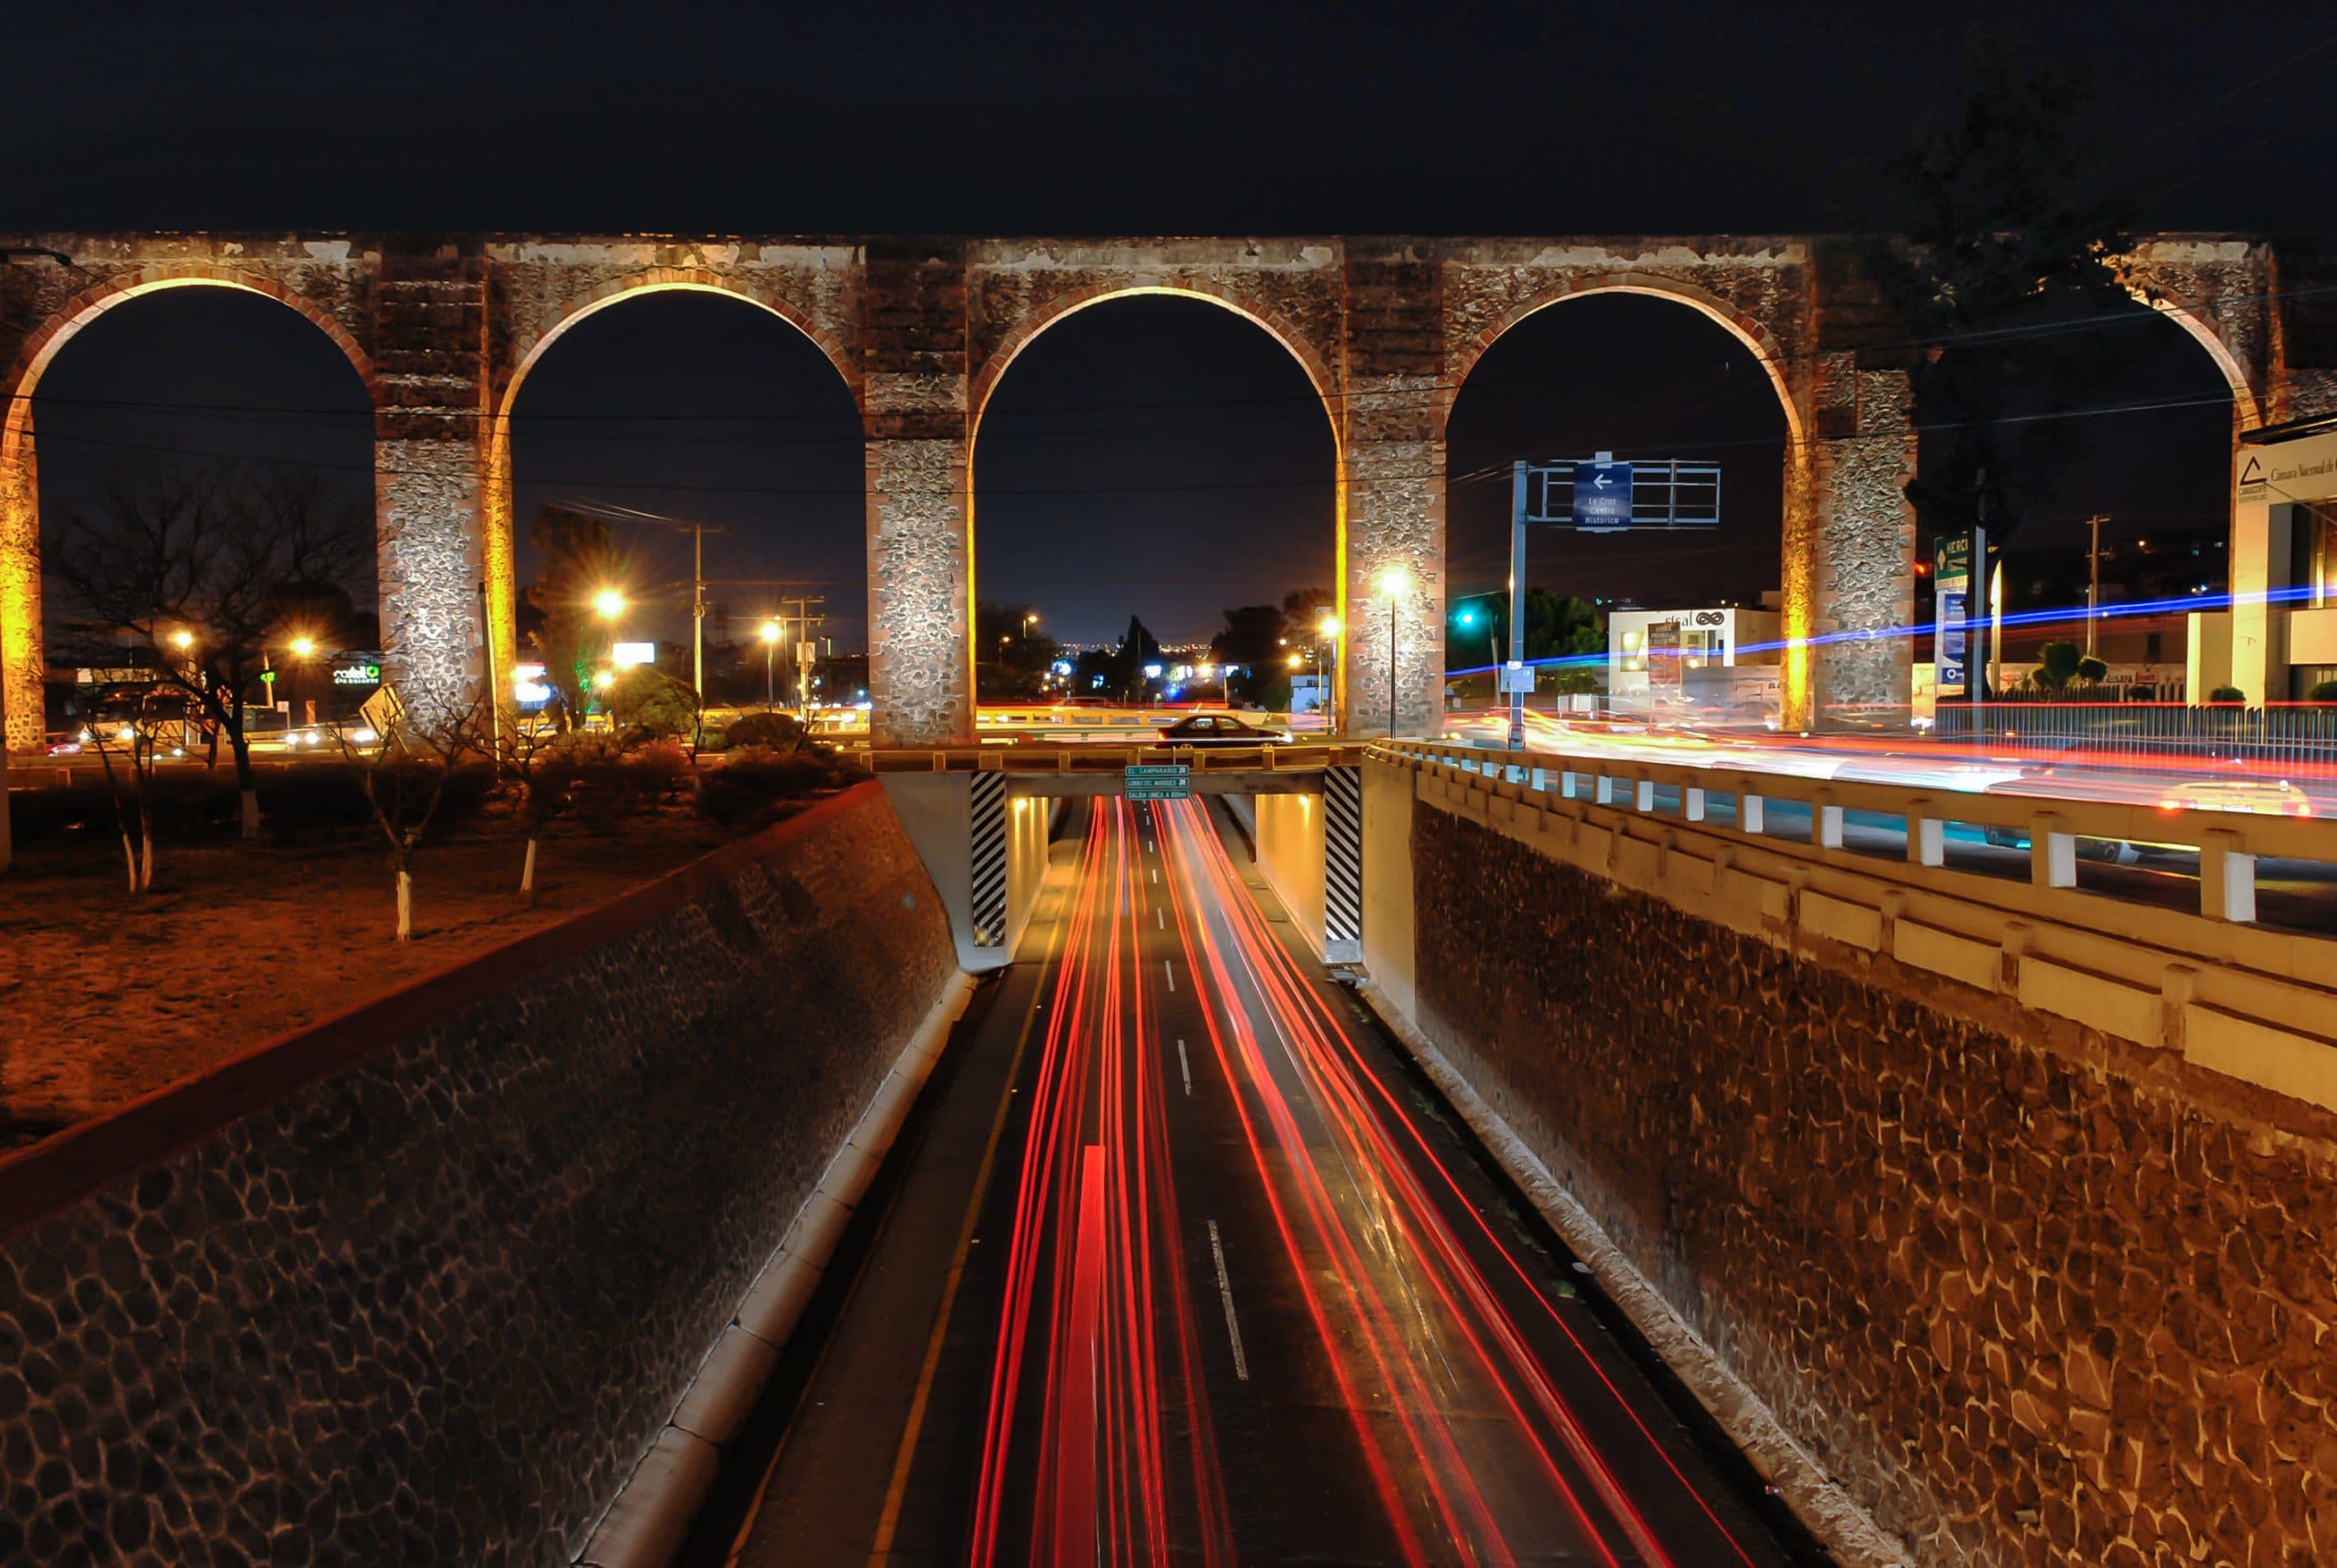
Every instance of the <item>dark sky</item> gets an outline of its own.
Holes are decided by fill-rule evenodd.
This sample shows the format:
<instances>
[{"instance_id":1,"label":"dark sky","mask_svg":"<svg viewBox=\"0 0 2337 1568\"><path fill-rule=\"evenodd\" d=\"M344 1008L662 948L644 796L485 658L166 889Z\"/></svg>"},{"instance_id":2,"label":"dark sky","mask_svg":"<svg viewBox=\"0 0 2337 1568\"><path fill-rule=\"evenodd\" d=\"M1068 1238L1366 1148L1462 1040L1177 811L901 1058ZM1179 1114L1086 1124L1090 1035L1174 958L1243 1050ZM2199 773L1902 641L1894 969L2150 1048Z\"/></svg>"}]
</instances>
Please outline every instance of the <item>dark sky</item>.
<instances>
[{"instance_id":1,"label":"dark sky","mask_svg":"<svg viewBox=\"0 0 2337 1568\"><path fill-rule=\"evenodd\" d=\"M2337 161L2327 157L2337 26L2313 8L2239 3L2203 18L2191 5L1849 7L1826 19L1745 5L1187 5L1137 16L1106 8L441 5L157 8L37 7L10 20L16 78L0 145L0 228L315 226L800 232L1795 232L1892 219L1876 165L1960 94L1959 40L1967 18L2020 23L2039 60L2091 62L2114 89L2099 119L2112 156L2097 175L2143 192L2155 226L2311 227L2337 207ZM1222 609L1330 579L1330 433L1297 365L1252 325L1198 302L1145 298L1086 310L1038 339L1000 385L978 454L978 559L986 597L1033 601L1062 637L1115 633L1134 611L1167 637L1204 634ZM842 384L792 329L744 305L671 295L627 302L581 325L543 357L518 402L520 521L543 498L592 499L709 521L708 577L740 615L760 614L778 579L827 594L839 643L862 636L860 462ZM1464 390L1451 429L1451 471L1593 449L1722 460L1729 471L1724 528L1687 540L1537 538L1533 580L1610 597L1751 599L1776 584L1780 412L1749 357L1719 328L1674 305L1605 298L1544 312L1492 350ZM364 498L370 458L356 379L314 330L265 299L192 290L139 300L99 321L52 366L38 402L45 508L86 497L101 465L134 456L229 452L317 464ZM2101 505L2155 528L2220 517L2226 414L2190 408L2102 420L2032 538ZM2182 401L2217 390L2204 356L2166 322L2141 321L2129 383L2102 401ZM1450 538L1455 594L1501 584L1505 485L1456 485ZM676 541L630 529L645 593L686 573Z\"/></svg>"}]
</instances>

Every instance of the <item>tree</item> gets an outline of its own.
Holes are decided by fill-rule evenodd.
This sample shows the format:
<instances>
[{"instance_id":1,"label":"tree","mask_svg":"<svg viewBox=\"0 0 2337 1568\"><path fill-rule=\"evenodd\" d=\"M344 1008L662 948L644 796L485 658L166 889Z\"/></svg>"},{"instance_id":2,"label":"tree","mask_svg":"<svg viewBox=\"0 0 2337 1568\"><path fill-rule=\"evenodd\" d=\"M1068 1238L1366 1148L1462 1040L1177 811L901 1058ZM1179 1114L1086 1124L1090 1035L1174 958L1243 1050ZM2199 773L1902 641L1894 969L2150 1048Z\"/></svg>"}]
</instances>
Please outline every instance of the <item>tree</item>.
<instances>
[{"instance_id":1,"label":"tree","mask_svg":"<svg viewBox=\"0 0 2337 1568\"><path fill-rule=\"evenodd\" d=\"M361 742L346 730L341 737L345 757L359 764L363 794L375 822L387 841L395 889L395 940L411 941L413 867L417 849L444 802L457 768L467 759L492 756L488 703L476 697L466 700L434 700L403 711L374 732L372 742Z\"/></svg>"},{"instance_id":2,"label":"tree","mask_svg":"<svg viewBox=\"0 0 2337 1568\"><path fill-rule=\"evenodd\" d=\"M1606 630L1598 610L1588 601L1546 588L1528 588L1525 597L1525 657L1530 661L1603 656L1607 650ZM1449 628L1449 663L1462 668L1474 665L1493 653L1496 662L1507 659L1509 602L1507 594L1473 597L1457 605Z\"/></svg>"},{"instance_id":3,"label":"tree","mask_svg":"<svg viewBox=\"0 0 2337 1568\"><path fill-rule=\"evenodd\" d=\"M540 841L547 837L551 824L571 805L580 762L579 737L536 726L510 726L504 739L502 765L520 793L526 843L519 886L520 893L533 901Z\"/></svg>"},{"instance_id":4,"label":"tree","mask_svg":"<svg viewBox=\"0 0 2337 1568\"><path fill-rule=\"evenodd\" d=\"M537 580L525 591L530 625L528 634L545 668L544 682L556 695L561 728L569 731L582 727L587 708L586 695L593 671L608 653L611 635L594 610L594 595L617 580L619 562L610 525L604 519L555 506L544 506L530 524L529 539L543 563Z\"/></svg>"},{"instance_id":5,"label":"tree","mask_svg":"<svg viewBox=\"0 0 2337 1568\"><path fill-rule=\"evenodd\" d=\"M1046 677L1060 651L1055 640L1040 629L1037 612L1029 602L980 602L977 605L976 644L981 671L980 683L984 695L996 699L1035 698L1044 694Z\"/></svg>"},{"instance_id":6,"label":"tree","mask_svg":"<svg viewBox=\"0 0 2337 1568\"><path fill-rule=\"evenodd\" d=\"M1211 637L1211 659L1221 664L1237 666L1248 672L1247 691L1251 698L1268 707L1277 706L1269 699L1278 685L1286 706L1288 685L1285 665L1291 625L1286 612L1275 605L1242 606L1222 612L1224 626Z\"/></svg>"},{"instance_id":7,"label":"tree","mask_svg":"<svg viewBox=\"0 0 2337 1568\"><path fill-rule=\"evenodd\" d=\"M2039 650L2039 661L2031 677L2035 684L2046 689L2058 692L2063 689L2080 674L2084 656L2079 645L2070 640L2046 643Z\"/></svg>"},{"instance_id":8,"label":"tree","mask_svg":"<svg viewBox=\"0 0 2337 1568\"><path fill-rule=\"evenodd\" d=\"M225 461L189 467L134 464L110 473L92 510L66 510L56 528L44 564L87 625L108 639L127 638L151 653L163 677L185 694L206 722L230 746L242 798L242 835L257 837L257 800L246 730L246 694L267 663L267 653L308 629L285 622L286 605L309 601L322 588L352 582L370 561L372 528L362 508L333 497L318 474L298 469L262 469Z\"/></svg>"},{"instance_id":9,"label":"tree","mask_svg":"<svg viewBox=\"0 0 2337 1568\"><path fill-rule=\"evenodd\" d=\"M154 868L154 790L156 766L165 728L183 722L183 705L173 690L141 692L130 714L92 714L86 734L99 756L113 803L127 868L129 891L134 894L151 891Z\"/></svg>"},{"instance_id":10,"label":"tree","mask_svg":"<svg viewBox=\"0 0 2337 1568\"><path fill-rule=\"evenodd\" d=\"M2028 330L2080 312L2132 308L2121 274L2137 203L2120 193L2084 197L2070 172L2101 165L2099 93L2091 77L2047 64L2015 39L1975 34L1966 48L1972 89L1958 115L1886 166L1906 206L1906 247L1879 245L1873 254L1882 288L1917 340L1930 345L1908 367L1915 422L1925 434L1922 470L1906 488L1932 533L1988 517L1994 544L2008 543L2081 439L2082 421L2006 419L2019 392L2051 387L2065 407L2089 396L2125 361L2121 339L2102 332Z\"/></svg>"},{"instance_id":11,"label":"tree","mask_svg":"<svg viewBox=\"0 0 2337 1568\"><path fill-rule=\"evenodd\" d=\"M629 741L674 738L694 731L699 712L697 697L686 684L652 666L637 665L621 672L603 695L613 724Z\"/></svg>"}]
</instances>

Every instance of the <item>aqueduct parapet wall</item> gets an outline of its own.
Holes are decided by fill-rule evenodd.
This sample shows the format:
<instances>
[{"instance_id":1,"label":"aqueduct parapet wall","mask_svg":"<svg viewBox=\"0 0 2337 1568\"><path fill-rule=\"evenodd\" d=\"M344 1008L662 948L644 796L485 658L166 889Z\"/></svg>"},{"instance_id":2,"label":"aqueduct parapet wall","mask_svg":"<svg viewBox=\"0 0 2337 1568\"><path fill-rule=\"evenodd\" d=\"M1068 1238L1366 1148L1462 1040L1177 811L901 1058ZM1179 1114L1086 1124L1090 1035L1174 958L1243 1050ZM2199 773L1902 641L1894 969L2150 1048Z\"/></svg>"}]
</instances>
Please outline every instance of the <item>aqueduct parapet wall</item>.
<instances>
[{"instance_id":1,"label":"aqueduct parapet wall","mask_svg":"<svg viewBox=\"0 0 2337 1568\"><path fill-rule=\"evenodd\" d=\"M512 657L514 586L508 419L519 385L541 351L584 316L640 292L682 288L735 295L800 328L838 370L865 424L874 734L880 744L927 744L971 735L974 444L983 404L1020 348L1080 307L1133 292L1192 296L1242 313L1284 344L1321 393L1336 438L1341 608L1370 597L1386 568L1404 566L1416 588L1389 641L1360 636L1341 649L1342 711L1362 721L1389 711L1391 677L1401 726L1429 727L1441 706L1446 423L1466 373L1498 336L1535 311L1595 292L1630 291L1677 299L1722 324L1760 359L1787 415L1784 556L1789 717L1810 724L1839 706L1906 701L1907 643L1883 635L1911 614L1913 520L1900 489L1915 459L1905 372L1909 347L1878 298L1861 239L1814 236L1534 238L916 238L158 234L9 235L0 275L0 692L12 750L39 741L43 648L35 392L48 362L98 313L159 287L246 287L299 310L348 356L375 402L380 602L392 678L420 691L458 691ZM2295 242L2236 235L2162 235L2137 246L2131 281L2209 349L2234 391L2236 426L2337 409L2337 328L2303 300L2337 263Z\"/></svg>"}]
</instances>

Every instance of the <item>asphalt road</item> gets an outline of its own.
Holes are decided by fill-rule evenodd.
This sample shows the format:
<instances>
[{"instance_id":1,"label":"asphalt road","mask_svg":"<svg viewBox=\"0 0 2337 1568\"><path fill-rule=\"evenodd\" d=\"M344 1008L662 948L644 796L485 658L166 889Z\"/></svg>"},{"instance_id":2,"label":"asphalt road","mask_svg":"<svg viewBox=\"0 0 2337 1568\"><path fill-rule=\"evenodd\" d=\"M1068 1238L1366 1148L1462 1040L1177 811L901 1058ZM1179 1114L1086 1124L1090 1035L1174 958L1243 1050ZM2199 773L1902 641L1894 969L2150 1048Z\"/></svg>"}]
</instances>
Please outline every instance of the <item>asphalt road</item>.
<instances>
[{"instance_id":1,"label":"asphalt road","mask_svg":"<svg viewBox=\"0 0 2337 1568\"><path fill-rule=\"evenodd\" d=\"M1248 863L1192 802L1136 807L1116 798L1079 802L1016 964L977 1002L728 1471L686 1560L700 1563L1202 1562L1765 1564L1819 1561L1587 1289L1563 1252L1342 988L1315 963Z\"/></svg>"}]
</instances>

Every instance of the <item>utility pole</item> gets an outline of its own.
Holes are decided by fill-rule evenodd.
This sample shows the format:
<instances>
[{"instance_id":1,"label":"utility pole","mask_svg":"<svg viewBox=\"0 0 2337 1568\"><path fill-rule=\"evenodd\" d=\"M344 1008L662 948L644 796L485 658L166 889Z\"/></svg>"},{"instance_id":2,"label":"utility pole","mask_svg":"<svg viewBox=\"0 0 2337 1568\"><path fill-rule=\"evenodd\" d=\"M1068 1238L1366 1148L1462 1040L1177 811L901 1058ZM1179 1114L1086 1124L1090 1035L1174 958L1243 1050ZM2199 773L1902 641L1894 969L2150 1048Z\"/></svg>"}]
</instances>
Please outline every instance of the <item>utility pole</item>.
<instances>
[{"instance_id":1,"label":"utility pole","mask_svg":"<svg viewBox=\"0 0 2337 1568\"><path fill-rule=\"evenodd\" d=\"M2110 519L2104 515L2097 513L2088 518L2091 534L2089 551L2089 576L2086 653L2090 657L2096 655L2100 580L2099 573L2101 552L2101 528Z\"/></svg>"},{"instance_id":2,"label":"utility pole","mask_svg":"<svg viewBox=\"0 0 2337 1568\"><path fill-rule=\"evenodd\" d=\"M1525 644L1527 497L1529 481L1527 463L1520 459L1513 466L1513 509L1509 615L1509 660L1518 666L1521 679L1524 668ZM1507 695L1508 720L1507 747L1514 752L1524 750L1525 693L1514 683ZM1495 654L1497 689L1508 673Z\"/></svg>"}]
</instances>

